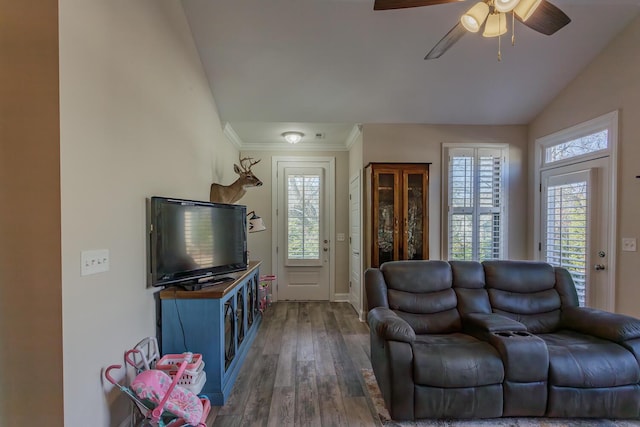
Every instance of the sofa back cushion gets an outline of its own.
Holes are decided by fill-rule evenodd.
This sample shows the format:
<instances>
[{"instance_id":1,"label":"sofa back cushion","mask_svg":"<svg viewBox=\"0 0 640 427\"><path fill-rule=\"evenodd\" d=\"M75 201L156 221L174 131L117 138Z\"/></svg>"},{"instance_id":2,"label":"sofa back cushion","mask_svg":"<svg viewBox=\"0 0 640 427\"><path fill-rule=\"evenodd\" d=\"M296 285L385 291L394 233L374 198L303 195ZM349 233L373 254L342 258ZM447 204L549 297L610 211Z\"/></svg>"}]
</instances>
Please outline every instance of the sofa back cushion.
<instances>
[{"instance_id":1,"label":"sofa back cushion","mask_svg":"<svg viewBox=\"0 0 640 427\"><path fill-rule=\"evenodd\" d=\"M486 288L484 269L482 264L476 261L449 261L451 267L453 279L453 285L458 301L458 311L461 316L472 313L491 313L492 311Z\"/></svg>"},{"instance_id":2,"label":"sofa back cushion","mask_svg":"<svg viewBox=\"0 0 640 427\"><path fill-rule=\"evenodd\" d=\"M550 265L542 262L520 261L483 261L486 285L493 312L504 315L524 324L531 333L546 333L554 331L559 327L561 303L561 298L556 288L556 270Z\"/></svg>"},{"instance_id":3,"label":"sofa back cushion","mask_svg":"<svg viewBox=\"0 0 640 427\"><path fill-rule=\"evenodd\" d=\"M444 261L428 260L430 261L396 261L384 263L380 268L387 286L387 293L389 308L395 312L411 326L417 334L458 332L461 328L460 318L457 308L457 298L452 286L452 274L450 264Z\"/></svg>"}]
</instances>

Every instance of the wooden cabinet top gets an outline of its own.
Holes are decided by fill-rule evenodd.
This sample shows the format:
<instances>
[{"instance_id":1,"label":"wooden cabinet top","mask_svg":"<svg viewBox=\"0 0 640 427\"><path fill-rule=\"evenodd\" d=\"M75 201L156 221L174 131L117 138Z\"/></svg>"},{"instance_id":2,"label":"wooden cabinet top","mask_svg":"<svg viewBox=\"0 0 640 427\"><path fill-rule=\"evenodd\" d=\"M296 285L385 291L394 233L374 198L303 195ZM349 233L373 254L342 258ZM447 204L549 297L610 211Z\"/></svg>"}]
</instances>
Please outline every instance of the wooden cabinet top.
<instances>
[{"instance_id":1,"label":"wooden cabinet top","mask_svg":"<svg viewBox=\"0 0 640 427\"><path fill-rule=\"evenodd\" d=\"M192 291L188 291L176 286L173 286L160 291L160 299L218 299L222 298L230 292L244 280L248 276L253 273L256 268L261 264L261 261L250 261L247 270L225 275L234 278L235 280L222 283L217 285L209 286L199 290Z\"/></svg>"},{"instance_id":2,"label":"wooden cabinet top","mask_svg":"<svg viewBox=\"0 0 640 427\"><path fill-rule=\"evenodd\" d=\"M364 167L367 168L371 167L372 169L379 168L409 168L424 169L428 169L428 166L433 163L427 162L416 163L408 162L393 163L385 162L370 162Z\"/></svg>"}]
</instances>

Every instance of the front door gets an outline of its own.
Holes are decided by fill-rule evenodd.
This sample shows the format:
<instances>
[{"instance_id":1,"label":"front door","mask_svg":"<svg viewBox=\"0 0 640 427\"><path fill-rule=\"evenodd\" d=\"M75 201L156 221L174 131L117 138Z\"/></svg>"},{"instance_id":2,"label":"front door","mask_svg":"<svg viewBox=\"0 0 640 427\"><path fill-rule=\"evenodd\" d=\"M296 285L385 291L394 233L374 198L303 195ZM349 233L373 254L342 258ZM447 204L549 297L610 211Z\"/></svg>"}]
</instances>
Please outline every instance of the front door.
<instances>
[{"instance_id":1,"label":"front door","mask_svg":"<svg viewBox=\"0 0 640 427\"><path fill-rule=\"evenodd\" d=\"M275 164L277 189L275 218L277 222L276 242L277 274L278 278L277 295L278 300L330 300L331 258L330 254L332 245L330 239L332 227L329 220L332 207L329 195L334 181L332 161L309 158L302 160L276 160Z\"/></svg>"},{"instance_id":2,"label":"front door","mask_svg":"<svg viewBox=\"0 0 640 427\"><path fill-rule=\"evenodd\" d=\"M607 271L609 264L608 260L609 236L608 228L610 203L606 189L608 175L606 159L597 159L577 164L548 170L541 173L542 193L542 245L541 249L543 260L555 265L567 268L572 275L578 294L580 305L609 310L609 287Z\"/></svg>"}]
</instances>

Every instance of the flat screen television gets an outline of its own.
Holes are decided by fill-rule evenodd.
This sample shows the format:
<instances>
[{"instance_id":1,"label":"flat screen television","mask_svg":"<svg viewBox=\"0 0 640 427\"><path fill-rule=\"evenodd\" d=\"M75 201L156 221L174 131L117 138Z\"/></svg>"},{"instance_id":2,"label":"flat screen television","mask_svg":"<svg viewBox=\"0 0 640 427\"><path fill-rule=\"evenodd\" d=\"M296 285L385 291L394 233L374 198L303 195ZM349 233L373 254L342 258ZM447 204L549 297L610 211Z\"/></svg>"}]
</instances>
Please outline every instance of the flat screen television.
<instances>
[{"instance_id":1,"label":"flat screen television","mask_svg":"<svg viewBox=\"0 0 640 427\"><path fill-rule=\"evenodd\" d=\"M226 279L223 275L247 269L247 229L246 206L176 199L161 197L152 197L148 203L149 241L149 285L154 286L181 285L192 289Z\"/></svg>"}]
</instances>

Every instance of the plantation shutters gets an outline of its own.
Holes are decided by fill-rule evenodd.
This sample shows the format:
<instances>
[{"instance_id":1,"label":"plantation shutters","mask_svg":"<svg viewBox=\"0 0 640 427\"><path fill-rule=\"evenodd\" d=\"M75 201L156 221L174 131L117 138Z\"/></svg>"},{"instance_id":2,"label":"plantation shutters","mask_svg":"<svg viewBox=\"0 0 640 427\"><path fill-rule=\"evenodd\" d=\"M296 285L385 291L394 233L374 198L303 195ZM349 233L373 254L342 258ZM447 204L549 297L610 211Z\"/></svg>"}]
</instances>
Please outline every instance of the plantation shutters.
<instances>
[{"instance_id":1,"label":"plantation shutters","mask_svg":"<svg viewBox=\"0 0 640 427\"><path fill-rule=\"evenodd\" d=\"M568 174L551 176L545 184L544 203L545 260L551 265L565 267L573 278L577 290L580 307L586 304L586 281L587 271L588 229L590 217L590 205L589 188L591 179L589 170Z\"/></svg>"},{"instance_id":2,"label":"plantation shutters","mask_svg":"<svg viewBox=\"0 0 640 427\"><path fill-rule=\"evenodd\" d=\"M505 168L505 149L499 148L448 148L448 209L447 254L449 260L482 260L503 258L506 239L506 207L504 182Z\"/></svg>"},{"instance_id":3,"label":"plantation shutters","mask_svg":"<svg viewBox=\"0 0 640 427\"><path fill-rule=\"evenodd\" d=\"M321 265L321 238L322 232L321 228L322 172L322 168L306 168L302 170L295 168L285 168L286 192L286 220L287 228L286 249L287 253L286 264L302 266Z\"/></svg>"}]
</instances>

